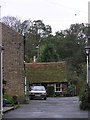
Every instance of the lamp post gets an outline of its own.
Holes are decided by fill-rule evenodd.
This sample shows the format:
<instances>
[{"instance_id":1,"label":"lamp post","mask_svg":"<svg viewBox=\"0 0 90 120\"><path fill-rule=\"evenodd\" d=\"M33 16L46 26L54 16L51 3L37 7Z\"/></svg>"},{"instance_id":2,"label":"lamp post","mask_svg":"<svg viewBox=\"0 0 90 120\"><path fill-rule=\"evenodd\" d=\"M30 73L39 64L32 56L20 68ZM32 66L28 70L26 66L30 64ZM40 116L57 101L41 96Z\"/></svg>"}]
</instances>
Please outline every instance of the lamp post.
<instances>
[{"instance_id":1,"label":"lamp post","mask_svg":"<svg viewBox=\"0 0 90 120\"><path fill-rule=\"evenodd\" d=\"M86 49L87 62L87 86L89 83L89 56L90 46L86 45L85 49Z\"/></svg>"},{"instance_id":2,"label":"lamp post","mask_svg":"<svg viewBox=\"0 0 90 120\"><path fill-rule=\"evenodd\" d=\"M26 93L27 89L26 76L25 63L25 35L23 35L24 43L24 76L25 74L24 79L24 90L25 100L26 98Z\"/></svg>"}]
</instances>

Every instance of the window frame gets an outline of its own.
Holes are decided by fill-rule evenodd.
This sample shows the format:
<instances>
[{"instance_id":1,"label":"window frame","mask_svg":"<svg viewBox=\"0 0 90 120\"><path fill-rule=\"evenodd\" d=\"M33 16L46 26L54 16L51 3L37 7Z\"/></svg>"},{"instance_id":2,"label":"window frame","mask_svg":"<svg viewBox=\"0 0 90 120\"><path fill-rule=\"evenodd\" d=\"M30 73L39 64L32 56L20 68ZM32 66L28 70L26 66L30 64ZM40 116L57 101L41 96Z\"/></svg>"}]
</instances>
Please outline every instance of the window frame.
<instances>
[{"instance_id":1,"label":"window frame","mask_svg":"<svg viewBox=\"0 0 90 120\"><path fill-rule=\"evenodd\" d=\"M56 83L54 84L55 88L55 92L62 92L62 83ZM57 90L57 88L59 89L61 90ZM57 86L58 84L59 86L60 87Z\"/></svg>"}]
</instances>

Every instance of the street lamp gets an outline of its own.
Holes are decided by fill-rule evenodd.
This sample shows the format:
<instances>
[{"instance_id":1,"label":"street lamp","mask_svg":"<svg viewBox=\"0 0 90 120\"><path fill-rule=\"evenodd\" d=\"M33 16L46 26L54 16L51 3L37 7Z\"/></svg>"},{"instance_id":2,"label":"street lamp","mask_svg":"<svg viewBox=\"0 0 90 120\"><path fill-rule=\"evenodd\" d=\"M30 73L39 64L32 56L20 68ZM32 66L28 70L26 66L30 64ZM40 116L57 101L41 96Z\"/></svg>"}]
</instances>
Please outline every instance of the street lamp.
<instances>
[{"instance_id":1,"label":"street lamp","mask_svg":"<svg viewBox=\"0 0 90 120\"><path fill-rule=\"evenodd\" d=\"M24 89L25 93L24 91L25 98L26 100L26 95L27 91L26 93L27 89L27 85L26 80L26 75L25 64L26 60L25 62L25 42L26 44L25 39L25 35L23 35L24 45L24 71L25 75L24 79L25 77L24 82L24 87L25 91Z\"/></svg>"},{"instance_id":2,"label":"street lamp","mask_svg":"<svg viewBox=\"0 0 90 120\"><path fill-rule=\"evenodd\" d=\"M89 82L89 78L88 80L89 77L88 74L89 76L89 70L88 72L89 68L89 56L90 46L86 45L85 49L86 49L87 62L87 86Z\"/></svg>"}]
</instances>

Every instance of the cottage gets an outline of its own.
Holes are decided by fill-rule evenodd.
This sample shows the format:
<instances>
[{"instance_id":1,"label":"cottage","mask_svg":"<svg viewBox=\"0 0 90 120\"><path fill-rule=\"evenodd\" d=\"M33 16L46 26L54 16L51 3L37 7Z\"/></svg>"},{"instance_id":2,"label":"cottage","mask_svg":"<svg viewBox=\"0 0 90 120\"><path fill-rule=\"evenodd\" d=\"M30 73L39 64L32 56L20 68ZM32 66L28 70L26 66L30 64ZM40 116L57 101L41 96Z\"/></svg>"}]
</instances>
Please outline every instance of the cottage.
<instances>
[{"instance_id":1,"label":"cottage","mask_svg":"<svg viewBox=\"0 0 90 120\"><path fill-rule=\"evenodd\" d=\"M46 63L27 63L26 65L26 69L27 83L30 85L43 85L47 88L48 85L54 86L54 92L57 93L61 93L65 95L67 94L67 84L66 69L66 62L50 62Z\"/></svg>"}]
</instances>

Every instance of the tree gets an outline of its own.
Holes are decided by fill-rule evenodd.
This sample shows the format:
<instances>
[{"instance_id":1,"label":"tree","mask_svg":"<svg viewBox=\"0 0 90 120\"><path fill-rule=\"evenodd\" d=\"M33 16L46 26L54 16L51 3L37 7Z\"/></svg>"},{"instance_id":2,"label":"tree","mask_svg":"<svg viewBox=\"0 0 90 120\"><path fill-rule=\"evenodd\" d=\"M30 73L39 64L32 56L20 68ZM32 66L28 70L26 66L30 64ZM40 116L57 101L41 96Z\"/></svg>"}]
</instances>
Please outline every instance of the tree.
<instances>
[{"instance_id":1,"label":"tree","mask_svg":"<svg viewBox=\"0 0 90 120\"><path fill-rule=\"evenodd\" d=\"M21 22L18 18L11 16L5 16L7 17L3 17L2 20L3 23L12 28L16 31L20 33L21 33Z\"/></svg>"},{"instance_id":2,"label":"tree","mask_svg":"<svg viewBox=\"0 0 90 120\"><path fill-rule=\"evenodd\" d=\"M37 54L38 50L37 52L37 46L38 46L40 50L41 45L47 38L51 33L51 27L49 25L45 25L41 20L36 20L38 21L33 21L31 24L29 31L26 35L26 53L27 57L30 61L31 58L32 60L35 55L37 57L38 52Z\"/></svg>"},{"instance_id":3,"label":"tree","mask_svg":"<svg viewBox=\"0 0 90 120\"><path fill-rule=\"evenodd\" d=\"M57 62L59 59L59 55L57 54L53 44L49 43L50 44L46 44L41 52L39 59L40 62Z\"/></svg>"},{"instance_id":4,"label":"tree","mask_svg":"<svg viewBox=\"0 0 90 120\"><path fill-rule=\"evenodd\" d=\"M26 35L30 33L30 29L32 25L32 21L30 20L26 20L22 22L21 25L21 33Z\"/></svg>"},{"instance_id":5,"label":"tree","mask_svg":"<svg viewBox=\"0 0 90 120\"><path fill-rule=\"evenodd\" d=\"M32 61L33 57L36 56L37 56L37 52L36 47L41 45L43 41L45 41L48 36L50 35L52 31L51 26L47 25L44 24L43 21L39 20L33 20L35 21L27 20L24 21L22 23L21 20L16 17L10 16L6 16L8 17L3 17L2 19L3 23L14 29L16 31L23 35L25 35L26 45L26 53L25 58L26 56L26 62L28 62Z\"/></svg>"}]
</instances>

